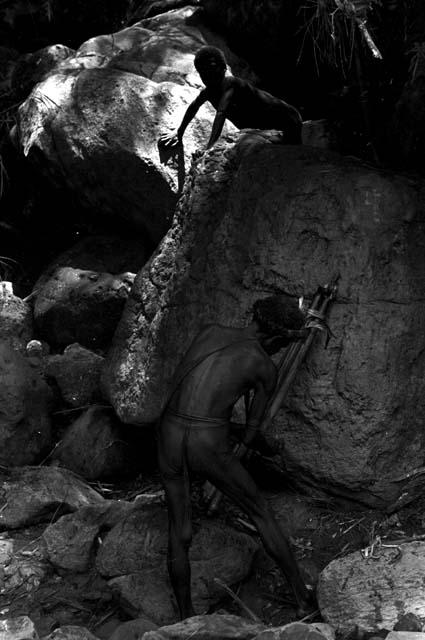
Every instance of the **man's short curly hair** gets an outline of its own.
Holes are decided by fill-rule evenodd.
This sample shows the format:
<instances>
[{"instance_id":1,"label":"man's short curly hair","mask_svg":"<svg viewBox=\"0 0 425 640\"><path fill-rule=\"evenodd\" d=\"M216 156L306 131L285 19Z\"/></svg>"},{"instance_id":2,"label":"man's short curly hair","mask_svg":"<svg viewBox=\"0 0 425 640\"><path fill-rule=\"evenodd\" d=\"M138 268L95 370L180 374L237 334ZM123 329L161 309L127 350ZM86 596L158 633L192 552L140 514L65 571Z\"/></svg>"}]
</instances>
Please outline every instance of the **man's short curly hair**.
<instances>
[{"instance_id":1,"label":"man's short curly hair","mask_svg":"<svg viewBox=\"0 0 425 640\"><path fill-rule=\"evenodd\" d=\"M227 65L223 52L219 48L212 46L205 46L198 50L195 56L194 63L196 69L198 70L203 68L208 67L213 64L218 67L225 69Z\"/></svg>"},{"instance_id":2,"label":"man's short curly hair","mask_svg":"<svg viewBox=\"0 0 425 640\"><path fill-rule=\"evenodd\" d=\"M298 300L285 294L271 296L257 301L253 304L253 318L257 323L261 331L270 336L278 335L283 329L300 330L305 322L305 316L299 307Z\"/></svg>"}]
</instances>

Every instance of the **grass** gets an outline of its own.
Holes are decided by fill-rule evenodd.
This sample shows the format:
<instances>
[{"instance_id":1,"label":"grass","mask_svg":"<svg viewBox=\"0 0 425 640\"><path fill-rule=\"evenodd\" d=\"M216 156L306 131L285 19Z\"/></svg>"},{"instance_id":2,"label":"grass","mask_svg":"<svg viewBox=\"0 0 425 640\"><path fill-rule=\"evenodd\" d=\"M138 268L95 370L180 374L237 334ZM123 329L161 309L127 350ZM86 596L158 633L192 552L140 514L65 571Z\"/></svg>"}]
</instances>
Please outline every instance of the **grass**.
<instances>
[{"instance_id":1,"label":"grass","mask_svg":"<svg viewBox=\"0 0 425 640\"><path fill-rule=\"evenodd\" d=\"M376 7L380 6L380 0L308 0L301 6L299 12L304 16L304 22L301 30L304 34L298 60L302 57L306 44L311 42L317 73L319 73L320 63L325 63L342 70L345 75L351 66L358 41L355 33L359 32L368 46L374 57L380 57L380 53L372 39L367 26L368 14Z\"/></svg>"}]
</instances>

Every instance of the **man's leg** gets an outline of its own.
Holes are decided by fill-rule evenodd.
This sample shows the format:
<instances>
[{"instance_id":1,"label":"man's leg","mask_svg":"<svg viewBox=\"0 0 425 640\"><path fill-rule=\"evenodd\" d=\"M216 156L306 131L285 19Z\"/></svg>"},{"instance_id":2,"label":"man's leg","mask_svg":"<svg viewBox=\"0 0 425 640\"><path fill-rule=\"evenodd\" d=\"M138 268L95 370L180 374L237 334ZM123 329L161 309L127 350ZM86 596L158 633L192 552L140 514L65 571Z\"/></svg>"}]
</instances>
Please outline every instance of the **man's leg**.
<instances>
[{"instance_id":1,"label":"man's leg","mask_svg":"<svg viewBox=\"0 0 425 640\"><path fill-rule=\"evenodd\" d=\"M192 535L189 479L185 477L162 480L168 505L169 530L168 555L167 561L169 575L179 608L181 620L195 615L191 598L191 573L188 552L191 543Z\"/></svg>"},{"instance_id":2,"label":"man's leg","mask_svg":"<svg viewBox=\"0 0 425 640\"><path fill-rule=\"evenodd\" d=\"M208 478L216 487L239 505L248 515L257 529L267 552L276 562L282 571L292 589L298 605L299 616L314 610L312 594L307 588L300 574L299 568L286 536L282 532L268 506L266 501L260 493L252 478L236 457L223 457L212 454L207 463L203 458L204 472Z\"/></svg>"},{"instance_id":3,"label":"man's leg","mask_svg":"<svg viewBox=\"0 0 425 640\"><path fill-rule=\"evenodd\" d=\"M192 536L190 489L190 481L185 456L186 438L186 428L172 417L165 415L159 425L157 437L158 443L158 459L162 483L164 487L168 510L169 533L167 562L170 579L178 605L181 619L194 615L191 597L191 575L188 554Z\"/></svg>"}]
</instances>

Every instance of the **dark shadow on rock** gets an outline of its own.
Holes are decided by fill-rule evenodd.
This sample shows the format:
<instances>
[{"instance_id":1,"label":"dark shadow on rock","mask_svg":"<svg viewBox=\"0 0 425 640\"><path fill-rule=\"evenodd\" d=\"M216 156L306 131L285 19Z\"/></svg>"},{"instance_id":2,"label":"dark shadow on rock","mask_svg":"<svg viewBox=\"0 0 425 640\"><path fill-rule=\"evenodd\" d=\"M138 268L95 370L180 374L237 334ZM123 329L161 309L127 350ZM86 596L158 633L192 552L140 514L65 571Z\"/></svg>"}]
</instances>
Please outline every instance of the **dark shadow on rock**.
<instances>
[{"instance_id":1,"label":"dark shadow on rock","mask_svg":"<svg viewBox=\"0 0 425 640\"><path fill-rule=\"evenodd\" d=\"M167 147L159 140L157 146L161 164L165 166L173 166L177 170L178 192L179 195L182 191L185 179L185 168L184 147L182 143L172 147Z\"/></svg>"}]
</instances>

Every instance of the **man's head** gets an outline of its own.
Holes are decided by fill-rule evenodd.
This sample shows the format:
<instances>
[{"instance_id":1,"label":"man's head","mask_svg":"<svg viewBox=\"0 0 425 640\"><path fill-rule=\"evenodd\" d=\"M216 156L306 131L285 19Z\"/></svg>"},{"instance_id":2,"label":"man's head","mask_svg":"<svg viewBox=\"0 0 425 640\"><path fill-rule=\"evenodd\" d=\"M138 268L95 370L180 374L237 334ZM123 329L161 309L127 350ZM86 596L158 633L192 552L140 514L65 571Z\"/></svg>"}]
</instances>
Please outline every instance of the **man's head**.
<instances>
[{"instance_id":1,"label":"man's head","mask_svg":"<svg viewBox=\"0 0 425 640\"><path fill-rule=\"evenodd\" d=\"M224 76L226 71L226 60L221 50L216 47L210 46L205 46L197 51L194 62L196 70L197 70L203 82L206 86L220 82Z\"/></svg>"},{"instance_id":2,"label":"man's head","mask_svg":"<svg viewBox=\"0 0 425 640\"><path fill-rule=\"evenodd\" d=\"M265 341L270 342L270 338L277 338L272 344L270 343L271 351L277 350L289 342L285 338L283 342L279 338L285 330L301 330L305 321L305 316L303 312L299 307L298 300L285 294L281 294L258 300L254 303L253 310L253 321L257 324L259 332L264 336L263 342Z\"/></svg>"}]
</instances>

